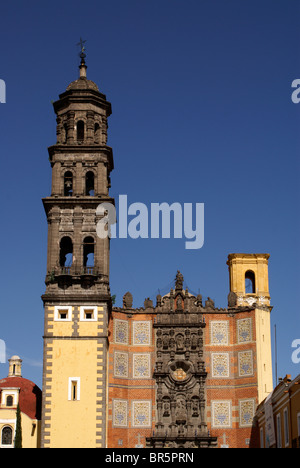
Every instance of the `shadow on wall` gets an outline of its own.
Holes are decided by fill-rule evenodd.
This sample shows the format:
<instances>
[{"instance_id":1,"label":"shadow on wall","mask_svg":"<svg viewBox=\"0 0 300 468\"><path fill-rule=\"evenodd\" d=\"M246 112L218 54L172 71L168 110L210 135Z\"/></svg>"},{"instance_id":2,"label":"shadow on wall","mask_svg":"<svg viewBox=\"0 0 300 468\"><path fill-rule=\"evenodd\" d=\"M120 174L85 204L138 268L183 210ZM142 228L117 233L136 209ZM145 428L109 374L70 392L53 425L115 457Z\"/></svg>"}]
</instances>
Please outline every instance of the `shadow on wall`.
<instances>
[{"instance_id":1,"label":"shadow on wall","mask_svg":"<svg viewBox=\"0 0 300 468\"><path fill-rule=\"evenodd\" d=\"M259 431L258 421L254 418L252 427L251 432L249 448L260 448Z\"/></svg>"}]
</instances>

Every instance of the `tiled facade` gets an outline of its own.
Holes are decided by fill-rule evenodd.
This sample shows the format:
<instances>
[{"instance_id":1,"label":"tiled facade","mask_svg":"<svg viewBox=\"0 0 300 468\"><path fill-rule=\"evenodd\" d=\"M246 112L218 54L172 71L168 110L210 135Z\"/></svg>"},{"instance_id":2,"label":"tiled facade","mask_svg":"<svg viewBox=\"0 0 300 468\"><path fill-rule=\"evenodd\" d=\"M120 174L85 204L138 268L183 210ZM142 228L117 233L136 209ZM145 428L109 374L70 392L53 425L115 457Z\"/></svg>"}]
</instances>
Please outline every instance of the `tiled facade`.
<instances>
[{"instance_id":1,"label":"tiled facade","mask_svg":"<svg viewBox=\"0 0 300 468\"><path fill-rule=\"evenodd\" d=\"M249 447L257 442L257 435L253 431L252 423L258 403L256 347L256 318L255 309L242 307L229 313L228 309L204 309L203 318L205 322L204 335L204 357L207 375L205 391L207 427L211 435L218 438L218 446L227 445L231 447ZM146 440L155 432L157 419L156 398L157 386L153 376L157 351L155 324L157 320L157 308L131 309L113 308L109 329L109 405L108 438L109 447L134 447L138 445L146 446ZM161 345L164 350L164 334ZM163 411L168 412L167 403Z\"/></svg>"},{"instance_id":2,"label":"tiled facade","mask_svg":"<svg viewBox=\"0 0 300 468\"><path fill-rule=\"evenodd\" d=\"M222 313L209 314L205 316L207 324L206 331L210 330L206 335L205 348L206 364L208 373L207 384L207 406L208 420L212 433L218 437L219 446L226 445L243 448L249 447L253 440L252 427L252 422L258 401L257 383L256 360L255 311L250 310L234 314Z\"/></svg>"},{"instance_id":3,"label":"tiled facade","mask_svg":"<svg viewBox=\"0 0 300 468\"><path fill-rule=\"evenodd\" d=\"M154 362L155 358L154 351L155 336L153 326L154 315L151 313L141 312L131 309L119 309L113 310L109 326L109 382L108 429L108 447L117 448L133 447L146 444L145 439L154 428L155 420L154 404L155 400L155 383L153 379Z\"/></svg>"}]
</instances>

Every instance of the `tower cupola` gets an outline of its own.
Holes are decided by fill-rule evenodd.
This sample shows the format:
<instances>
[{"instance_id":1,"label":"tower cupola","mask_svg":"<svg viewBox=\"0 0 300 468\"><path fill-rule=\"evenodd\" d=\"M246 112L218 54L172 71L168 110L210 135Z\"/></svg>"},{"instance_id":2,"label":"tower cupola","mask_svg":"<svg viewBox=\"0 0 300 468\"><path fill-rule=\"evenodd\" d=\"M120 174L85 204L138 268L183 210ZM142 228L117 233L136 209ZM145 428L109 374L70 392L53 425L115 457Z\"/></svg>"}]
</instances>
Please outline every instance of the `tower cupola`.
<instances>
[{"instance_id":1,"label":"tower cupola","mask_svg":"<svg viewBox=\"0 0 300 468\"><path fill-rule=\"evenodd\" d=\"M9 372L8 377L22 377L22 361L19 356L12 356L9 360Z\"/></svg>"}]
</instances>

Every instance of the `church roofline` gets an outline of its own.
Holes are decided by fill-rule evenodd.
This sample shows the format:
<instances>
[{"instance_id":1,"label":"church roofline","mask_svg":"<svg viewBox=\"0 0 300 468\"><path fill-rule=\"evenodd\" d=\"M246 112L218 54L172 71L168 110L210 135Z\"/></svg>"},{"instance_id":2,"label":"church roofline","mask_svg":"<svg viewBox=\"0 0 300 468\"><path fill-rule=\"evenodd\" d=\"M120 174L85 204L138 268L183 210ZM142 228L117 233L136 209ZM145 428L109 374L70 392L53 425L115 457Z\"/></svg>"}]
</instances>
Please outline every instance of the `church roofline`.
<instances>
[{"instance_id":1,"label":"church roofline","mask_svg":"<svg viewBox=\"0 0 300 468\"><path fill-rule=\"evenodd\" d=\"M270 258L270 254L266 253L232 253L228 255L228 261L232 260L233 259L239 259L243 258L252 259L250 258L256 259L263 258L267 260Z\"/></svg>"}]
</instances>

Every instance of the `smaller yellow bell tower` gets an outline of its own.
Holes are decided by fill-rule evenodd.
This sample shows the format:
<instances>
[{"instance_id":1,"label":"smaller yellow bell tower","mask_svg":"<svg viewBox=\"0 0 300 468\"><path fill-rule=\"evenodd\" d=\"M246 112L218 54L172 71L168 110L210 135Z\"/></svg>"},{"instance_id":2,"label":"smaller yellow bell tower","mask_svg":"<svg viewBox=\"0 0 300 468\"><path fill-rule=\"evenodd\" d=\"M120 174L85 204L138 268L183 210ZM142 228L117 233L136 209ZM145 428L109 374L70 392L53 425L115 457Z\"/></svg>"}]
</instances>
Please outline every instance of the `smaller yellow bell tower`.
<instances>
[{"instance_id":1,"label":"smaller yellow bell tower","mask_svg":"<svg viewBox=\"0 0 300 468\"><path fill-rule=\"evenodd\" d=\"M272 308L270 305L269 282L268 267L269 254L229 254L228 260L230 283L230 290L236 294L237 298L237 306L247 306L255 308L255 319L257 366L258 388L259 402L266 398L273 389L272 354L271 349L271 332L270 315Z\"/></svg>"},{"instance_id":2,"label":"smaller yellow bell tower","mask_svg":"<svg viewBox=\"0 0 300 468\"><path fill-rule=\"evenodd\" d=\"M8 360L9 364L9 372L8 377L22 377L22 361L19 356L13 356Z\"/></svg>"}]
</instances>

